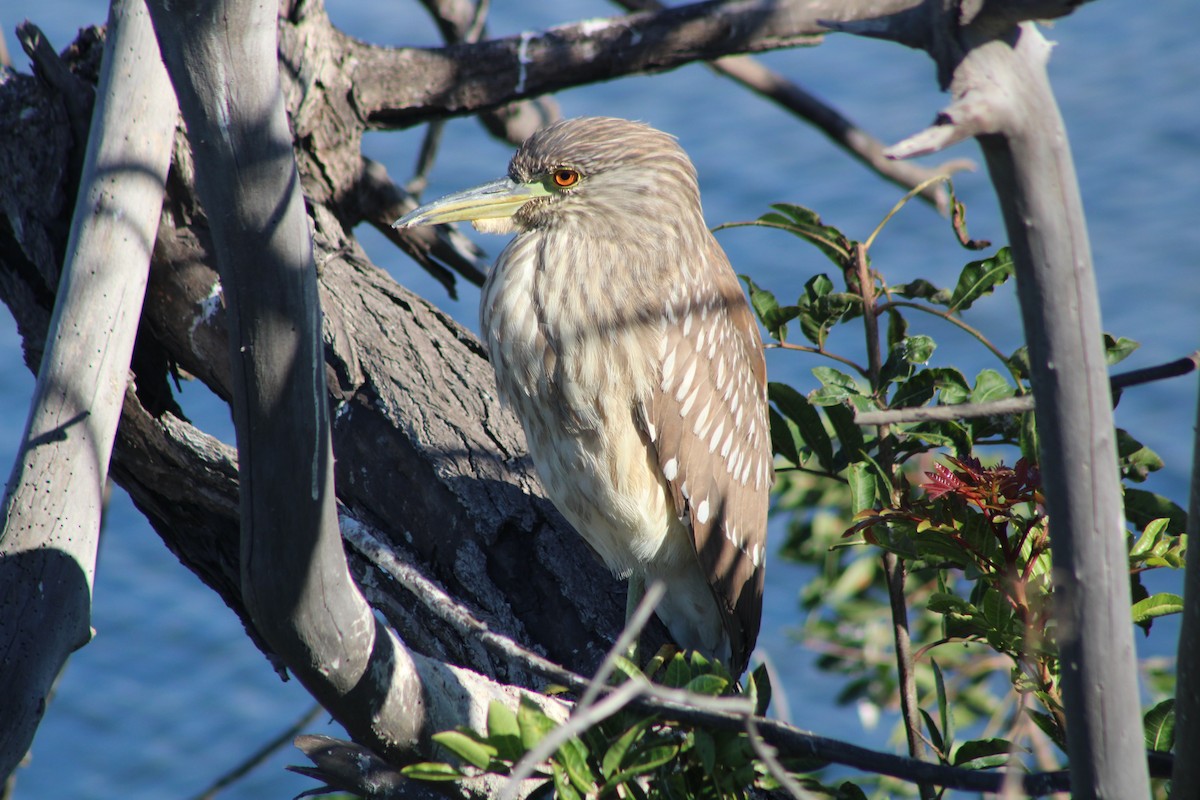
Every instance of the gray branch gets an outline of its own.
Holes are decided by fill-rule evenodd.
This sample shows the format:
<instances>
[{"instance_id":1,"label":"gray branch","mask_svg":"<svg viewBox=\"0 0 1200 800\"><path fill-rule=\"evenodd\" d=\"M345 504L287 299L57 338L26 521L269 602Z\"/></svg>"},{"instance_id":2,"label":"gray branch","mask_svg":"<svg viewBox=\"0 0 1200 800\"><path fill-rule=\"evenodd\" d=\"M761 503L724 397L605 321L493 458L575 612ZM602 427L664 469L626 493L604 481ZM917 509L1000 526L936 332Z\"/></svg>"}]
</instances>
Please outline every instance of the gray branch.
<instances>
[{"instance_id":1,"label":"gray branch","mask_svg":"<svg viewBox=\"0 0 1200 800\"><path fill-rule=\"evenodd\" d=\"M1013 252L1037 406L1041 464L1050 518L1068 746L1074 797L1149 797L1149 785L1139 721L1140 714L1121 495L1098 302L1085 223L1067 137L1045 70L1050 47L1031 23L1008 29L982 13L964 28L954 12L942 14L939 4L929 3L930 30L923 40L951 89L953 100L933 127L892 149L898 157L934 151L971 136L979 140L998 194ZM1012 21L1010 8L999 22Z\"/></svg>"},{"instance_id":2,"label":"gray branch","mask_svg":"<svg viewBox=\"0 0 1200 800\"><path fill-rule=\"evenodd\" d=\"M112 5L99 89L63 271L26 429L5 494L0 549L0 677L0 775L7 776L25 754L46 709L52 685L71 652L90 641L91 593L108 465L120 413L162 199L176 117L172 95L142 0L119 0Z\"/></svg>"},{"instance_id":3,"label":"gray branch","mask_svg":"<svg viewBox=\"0 0 1200 800\"><path fill-rule=\"evenodd\" d=\"M1200 558L1197 554L1200 550L1194 544L1186 562L1183 594L1184 606L1180 628L1176 673L1176 703L1175 754L1194 754L1200 752ZM1187 520L1188 544L1200 542L1200 398L1198 398L1197 415L1193 441L1193 459ZM1186 756L1175 759L1172 781L1172 798L1200 798L1200 759Z\"/></svg>"}]
</instances>

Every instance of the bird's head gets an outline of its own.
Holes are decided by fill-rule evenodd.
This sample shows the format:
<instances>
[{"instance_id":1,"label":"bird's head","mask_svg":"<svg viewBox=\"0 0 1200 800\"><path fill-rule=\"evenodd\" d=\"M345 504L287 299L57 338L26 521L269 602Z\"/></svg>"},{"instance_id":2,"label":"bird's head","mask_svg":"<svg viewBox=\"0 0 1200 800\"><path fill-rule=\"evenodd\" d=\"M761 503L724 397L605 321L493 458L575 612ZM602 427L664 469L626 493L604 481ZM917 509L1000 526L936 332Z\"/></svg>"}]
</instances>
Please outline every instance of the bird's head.
<instances>
[{"instance_id":1,"label":"bird's head","mask_svg":"<svg viewBox=\"0 0 1200 800\"><path fill-rule=\"evenodd\" d=\"M497 233L521 232L574 223L586 224L592 233L654 220L671 226L696 220L703 226L696 175L691 162L672 136L640 123L615 118L587 117L562 120L535 133L523 143L511 160L507 177L429 202L396 221L394 228L471 220L479 230Z\"/></svg>"}]
</instances>

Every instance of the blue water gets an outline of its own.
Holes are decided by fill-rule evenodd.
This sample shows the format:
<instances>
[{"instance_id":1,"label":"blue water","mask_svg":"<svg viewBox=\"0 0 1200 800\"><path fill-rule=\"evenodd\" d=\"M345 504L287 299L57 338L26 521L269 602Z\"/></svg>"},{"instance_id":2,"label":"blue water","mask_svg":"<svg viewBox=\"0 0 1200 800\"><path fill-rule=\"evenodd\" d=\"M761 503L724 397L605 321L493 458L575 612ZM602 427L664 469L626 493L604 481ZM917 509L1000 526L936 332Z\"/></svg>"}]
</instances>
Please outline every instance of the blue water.
<instances>
[{"instance_id":1,"label":"blue water","mask_svg":"<svg viewBox=\"0 0 1200 800\"><path fill-rule=\"evenodd\" d=\"M306 711L311 702L297 685L280 683L222 603L176 562L119 490L114 493L101 550L95 594L95 641L72 658L18 784L18 798L154 798L191 796ZM1196 257L1200 249L1200 59L1196 59L1188 3L1111 0L1088 5L1046 33L1058 43L1050 69L1072 140L1086 207L1107 329L1143 343L1126 366L1145 366L1183 356L1200 346L1195 310L1200 304ZM628 79L560 94L565 114L606 114L639 118L678 135L698 165L710 224L754 218L777 200L806 204L856 238L866 237L900 194L831 147L821 135L699 66L661 76ZM886 142L896 141L928 125L946 98L935 91L932 65L922 54L877 42L834 36L824 46L768 55L768 63L828 99ZM853 711L830 706L838 681L817 672L788 631L798 623L795 598L806 573L777 559L769 571L762 646L779 668L794 720L821 733L880 745L887 739L888 723L863 733ZM1185 497L1197 380L1192 376L1125 393L1117 421L1159 452L1168 464L1148 485L1180 502ZM944 224L930 210L914 204L892 222L873 252L874 265L894 283L920 276L950 284L968 255L953 245ZM718 234L738 270L787 296L827 263L780 233L739 229ZM428 196L483 181L502 172L511 149L490 139L469 119L450 122ZM437 33L415 6L331 1L333 19L355 36L386 44L435 44ZM103 5L72 0L8 0L0 14L8 46L20 68L26 68L10 29L29 16L61 49L81 24L103 21ZM0 465L10 464L33 386L9 315L1 314ZM493 4L490 29L494 36L616 12L603 2ZM374 260L473 328L478 293L464 285L457 303L380 237L367 230L361 235ZM280 769L303 759L289 748L222 796L234 798L290 797L314 784ZM972 236L1003 242L1003 230L987 177L979 172L958 178L959 195L968 205ZM1007 351L1021 342L1020 323L1011 286L967 316ZM402 181L414 161L420 133L370 134L365 148ZM934 325L939 357L970 372L992 365L979 349ZM221 438L231 438L225 413L199 387L188 387L182 400L189 413ZM811 389L814 359L775 352L768 357L772 377ZM1170 655L1177 627L1167 624L1142 644L1143 654ZM968 142L945 156L981 159ZM1178 576L1155 578L1156 590L1178 589ZM504 240L482 236L479 243L496 254ZM307 730L329 731L323 718Z\"/></svg>"}]
</instances>

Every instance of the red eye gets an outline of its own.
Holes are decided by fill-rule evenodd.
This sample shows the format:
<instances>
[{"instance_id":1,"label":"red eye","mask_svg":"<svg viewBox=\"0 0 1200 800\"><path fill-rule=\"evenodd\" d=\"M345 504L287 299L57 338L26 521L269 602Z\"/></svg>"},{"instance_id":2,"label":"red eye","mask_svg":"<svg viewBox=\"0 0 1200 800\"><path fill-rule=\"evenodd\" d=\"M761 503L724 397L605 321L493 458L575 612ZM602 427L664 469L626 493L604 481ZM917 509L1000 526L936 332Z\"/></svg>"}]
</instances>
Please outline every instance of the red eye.
<instances>
[{"instance_id":1,"label":"red eye","mask_svg":"<svg viewBox=\"0 0 1200 800\"><path fill-rule=\"evenodd\" d=\"M568 188L577 184L580 179L580 174L575 170L563 168L555 171L552 176L554 184L560 188Z\"/></svg>"}]
</instances>

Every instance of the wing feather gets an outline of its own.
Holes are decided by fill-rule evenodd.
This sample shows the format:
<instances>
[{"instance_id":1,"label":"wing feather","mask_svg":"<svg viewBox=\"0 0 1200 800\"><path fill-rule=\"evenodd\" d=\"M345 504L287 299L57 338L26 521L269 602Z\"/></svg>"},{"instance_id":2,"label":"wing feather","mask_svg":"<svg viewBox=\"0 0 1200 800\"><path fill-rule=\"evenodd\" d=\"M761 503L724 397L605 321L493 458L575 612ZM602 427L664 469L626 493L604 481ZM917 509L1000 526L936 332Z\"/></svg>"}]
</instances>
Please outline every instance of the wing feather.
<instances>
[{"instance_id":1,"label":"wing feather","mask_svg":"<svg viewBox=\"0 0 1200 800\"><path fill-rule=\"evenodd\" d=\"M712 268L701 269L686 285L674 287L664 305L660 380L639 415L656 451L658 461L677 512L689 529L699 563L716 600L729 641L733 670L743 668L756 641L761 619L768 497L773 475L766 404L764 351L756 322L725 255L711 238L706 252Z\"/></svg>"}]
</instances>

